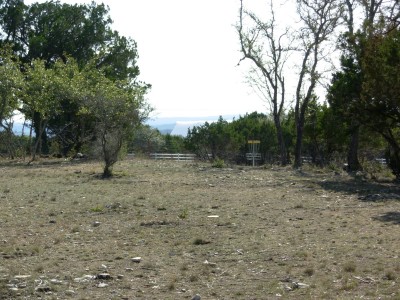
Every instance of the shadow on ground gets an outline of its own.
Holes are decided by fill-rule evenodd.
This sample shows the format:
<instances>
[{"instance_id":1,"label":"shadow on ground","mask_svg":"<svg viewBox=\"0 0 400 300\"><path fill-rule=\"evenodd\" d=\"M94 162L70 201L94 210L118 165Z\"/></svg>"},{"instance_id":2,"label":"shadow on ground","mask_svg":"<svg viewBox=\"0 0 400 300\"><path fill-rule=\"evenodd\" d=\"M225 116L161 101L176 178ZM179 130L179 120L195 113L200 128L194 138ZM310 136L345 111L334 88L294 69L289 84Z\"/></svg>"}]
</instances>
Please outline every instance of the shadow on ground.
<instances>
[{"instance_id":1,"label":"shadow on ground","mask_svg":"<svg viewBox=\"0 0 400 300\"><path fill-rule=\"evenodd\" d=\"M400 212L392 211L390 212L388 212L380 216L374 218L375 220L379 220L379 221L391 223L395 224L399 224L400 226Z\"/></svg>"},{"instance_id":2,"label":"shadow on ground","mask_svg":"<svg viewBox=\"0 0 400 300\"><path fill-rule=\"evenodd\" d=\"M400 186L393 183L384 183L363 181L356 179L347 179L343 180L339 179L332 180L326 180L317 182L323 189L336 192L340 192L345 193L351 195L357 195L360 201L369 202L384 201L393 200L400 201Z\"/></svg>"}]
</instances>

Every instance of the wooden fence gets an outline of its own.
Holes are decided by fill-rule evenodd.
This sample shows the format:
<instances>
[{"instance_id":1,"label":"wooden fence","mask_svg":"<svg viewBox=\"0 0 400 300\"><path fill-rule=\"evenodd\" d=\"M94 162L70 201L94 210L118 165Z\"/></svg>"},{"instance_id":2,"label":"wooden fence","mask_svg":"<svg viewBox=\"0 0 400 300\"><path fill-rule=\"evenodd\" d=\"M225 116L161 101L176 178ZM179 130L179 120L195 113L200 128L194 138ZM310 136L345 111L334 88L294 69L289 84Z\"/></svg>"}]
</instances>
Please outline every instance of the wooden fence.
<instances>
[{"instance_id":1,"label":"wooden fence","mask_svg":"<svg viewBox=\"0 0 400 300\"><path fill-rule=\"evenodd\" d=\"M196 159L196 155L195 154L191 154L173 153L151 153L150 156L152 159L161 160L167 160L186 161L192 161Z\"/></svg>"}]
</instances>

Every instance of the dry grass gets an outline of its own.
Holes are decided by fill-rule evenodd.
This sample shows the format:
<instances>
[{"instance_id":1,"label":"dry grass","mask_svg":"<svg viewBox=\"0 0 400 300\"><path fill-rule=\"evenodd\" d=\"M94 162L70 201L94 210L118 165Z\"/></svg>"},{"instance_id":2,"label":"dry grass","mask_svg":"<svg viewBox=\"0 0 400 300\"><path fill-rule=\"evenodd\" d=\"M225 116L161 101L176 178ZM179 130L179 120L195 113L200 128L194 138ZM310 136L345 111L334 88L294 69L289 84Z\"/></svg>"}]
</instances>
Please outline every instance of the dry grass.
<instances>
[{"instance_id":1,"label":"dry grass","mask_svg":"<svg viewBox=\"0 0 400 300\"><path fill-rule=\"evenodd\" d=\"M98 179L102 166L96 163L44 162L28 167L22 164L3 162L1 166L0 189L0 299L189 299L197 293L207 299L399 299L400 269L399 248L400 212L399 187L388 182L374 183L351 178L347 175L313 170L297 172L289 168L253 168L249 167L213 168L208 164L191 164L180 162L163 162L137 159L120 162L115 168L117 177L107 180ZM382 200L372 197L358 197L377 193L389 195ZM110 273L110 279L96 279L97 274ZM132 257L141 257L140 263L132 261Z\"/></svg>"}]
</instances>

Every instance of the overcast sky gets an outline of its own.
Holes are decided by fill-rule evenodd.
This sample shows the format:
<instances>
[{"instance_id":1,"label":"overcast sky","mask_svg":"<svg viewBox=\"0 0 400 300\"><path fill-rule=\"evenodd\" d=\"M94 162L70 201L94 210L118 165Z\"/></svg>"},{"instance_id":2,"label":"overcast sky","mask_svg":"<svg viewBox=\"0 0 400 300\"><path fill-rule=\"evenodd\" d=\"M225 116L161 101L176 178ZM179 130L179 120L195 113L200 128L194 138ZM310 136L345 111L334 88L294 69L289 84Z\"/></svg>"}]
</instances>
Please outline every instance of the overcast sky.
<instances>
[{"instance_id":1,"label":"overcast sky","mask_svg":"<svg viewBox=\"0 0 400 300\"><path fill-rule=\"evenodd\" d=\"M236 66L241 57L239 50L238 38L234 26L238 18L239 0L97 0L96 3L104 3L109 6L111 17L114 21L113 28L123 35L134 39L138 43L139 59L138 63L141 71L140 79L152 85L152 91L146 96L155 109L154 116L163 117L186 117L215 116L231 114L240 115L255 111L266 112L266 105L252 90L245 82L245 76L246 68ZM61 3L91 3L85 0L62 0ZM25 0L26 4L46 1L37 1Z\"/></svg>"}]
</instances>

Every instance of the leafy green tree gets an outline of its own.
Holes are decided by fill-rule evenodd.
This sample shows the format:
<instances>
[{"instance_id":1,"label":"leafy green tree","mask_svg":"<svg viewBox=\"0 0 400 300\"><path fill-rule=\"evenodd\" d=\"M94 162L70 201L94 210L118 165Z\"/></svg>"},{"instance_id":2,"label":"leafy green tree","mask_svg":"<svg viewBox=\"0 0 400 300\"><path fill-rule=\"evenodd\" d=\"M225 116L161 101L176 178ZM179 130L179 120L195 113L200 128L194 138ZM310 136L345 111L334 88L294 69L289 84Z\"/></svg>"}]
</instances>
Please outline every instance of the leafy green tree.
<instances>
[{"instance_id":1,"label":"leafy green tree","mask_svg":"<svg viewBox=\"0 0 400 300\"><path fill-rule=\"evenodd\" d=\"M164 140L164 146L162 150L167 153L182 153L186 152L185 145L185 139L181 136L167 134L163 136Z\"/></svg>"},{"instance_id":2,"label":"leafy green tree","mask_svg":"<svg viewBox=\"0 0 400 300\"><path fill-rule=\"evenodd\" d=\"M2 139L7 146L11 159L15 156L14 152L13 125L12 117L19 108L20 104L20 94L23 84L23 79L19 67L18 59L12 55L10 47L0 48L0 131L4 131Z\"/></svg>"},{"instance_id":3,"label":"leafy green tree","mask_svg":"<svg viewBox=\"0 0 400 300\"><path fill-rule=\"evenodd\" d=\"M348 154L347 158L349 170L353 171L361 168L361 164L358 159L359 145L364 137L369 136L370 142L367 144L363 142L363 147L370 149L371 145L375 145L371 139L380 140L371 133L379 127L368 111L364 110L365 102L363 100L365 75L366 75L365 69L362 64L366 63L367 46L368 42L376 29L382 21L395 19L399 9L399 3L392 1L346 1L346 12L344 15L344 20L348 30L341 36L340 43L342 52L341 61L342 70L334 74L331 85L329 89L328 100L332 107L338 119L341 119L345 126L346 131L349 136L349 141ZM359 7L365 16L361 26L357 28L354 21L354 16L355 12Z\"/></svg>"},{"instance_id":4,"label":"leafy green tree","mask_svg":"<svg viewBox=\"0 0 400 300\"><path fill-rule=\"evenodd\" d=\"M108 9L102 4L98 5L93 2L88 5L76 5L62 4L57 1L49 1L42 3L33 3L32 5L24 7L22 16L23 20L17 28L18 33L11 42L22 45L18 48L22 49L21 57L27 62L36 59L43 59L48 65L60 58L66 61L68 55L74 57L81 66L93 58L100 47L108 40L111 31L110 26L112 21L108 15ZM9 22L14 22L11 17Z\"/></svg>"},{"instance_id":5,"label":"leafy green tree","mask_svg":"<svg viewBox=\"0 0 400 300\"><path fill-rule=\"evenodd\" d=\"M229 123L221 118L215 123L206 123L200 126L196 126L189 130L186 140L186 146L190 151L194 151L197 155L204 159L208 159L210 153L212 159L223 159L242 163L246 162L246 154L250 151L248 143L249 140L260 140L260 151L263 161L279 161L280 151L276 138L276 128L273 120L265 115L255 112L240 117Z\"/></svg>"},{"instance_id":6,"label":"leafy green tree","mask_svg":"<svg viewBox=\"0 0 400 300\"><path fill-rule=\"evenodd\" d=\"M150 127L152 126L142 124L142 125L138 127L134 134L132 139L129 144L129 151L137 152L142 153L150 153L159 151L164 147L165 143L165 139L163 135L157 129Z\"/></svg>"},{"instance_id":7,"label":"leafy green tree","mask_svg":"<svg viewBox=\"0 0 400 300\"><path fill-rule=\"evenodd\" d=\"M238 135L232 130L227 121L220 117L217 122L211 123L206 122L204 125L194 127L188 131L188 135L186 139L186 146L190 151L194 151L198 156L204 159L208 159L210 154L212 159L224 159L231 160L235 159L239 148Z\"/></svg>"},{"instance_id":8,"label":"leafy green tree","mask_svg":"<svg viewBox=\"0 0 400 300\"><path fill-rule=\"evenodd\" d=\"M110 28L112 21L108 14L108 8L103 4L77 4L73 5L62 4L58 1L49 1L42 3L34 3L29 6L18 0L4 0L0 2L1 30L1 42L9 42L14 44L14 50L25 63L29 64L36 59L43 60L47 69L61 59L65 64L72 57L77 63L79 69L81 70L89 63L99 69L103 70L104 74L113 81L128 80L134 84L139 73L139 69L137 65L137 45L132 39L121 36ZM47 120L41 120L42 112L33 112L31 119L36 136L40 136L42 140L43 151L46 151L48 133L56 136L64 155L71 151L80 151L86 131L92 130L94 125L89 118L83 118L79 113L81 103L78 103L76 98L66 97L60 97L58 106L62 108L53 111L53 115L48 116ZM42 132L38 132L43 125L47 126Z\"/></svg>"},{"instance_id":9,"label":"leafy green tree","mask_svg":"<svg viewBox=\"0 0 400 300\"><path fill-rule=\"evenodd\" d=\"M328 95L328 100L333 109L338 119L342 120L349 136L349 142L347 159L349 171L354 171L360 169L361 165L358 158L359 141L362 135L366 135L370 130L366 127L368 122L363 122L363 116L367 115L360 109L362 105L361 95L363 89L362 84L364 80L364 72L362 66L365 54L366 42L374 31L374 28L379 20L394 20L398 17L399 5L399 1L354 1L346 0L343 21L347 28L340 38L339 43L342 52L341 59L341 70L333 74L332 80ZM358 14L364 16L359 26L355 21Z\"/></svg>"},{"instance_id":10,"label":"leafy green tree","mask_svg":"<svg viewBox=\"0 0 400 300\"><path fill-rule=\"evenodd\" d=\"M122 36L121 37L117 31L109 32L107 35L107 40L104 41L98 54L94 56L97 68L102 69L106 76L107 77L113 80L123 80L128 78L135 81L140 72L137 63L138 55L136 42L133 39Z\"/></svg>"},{"instance_id":11,"label":"leafy green tree","mask_svg":"<svg viewBox=\"0 0 400 300\"><path fill-rule=\"evenodd\" d=\"M30 120L35 128L36 140L32 150L32 160L34 160L37 153L48 153L47 142L47 134L45 133L48 122L53 115L59 113L61 109L60 100L75 91L74 85L68 76L70 71L69 64L66 64L60 60L56 62L51 68L46 68L45 61L36 59L30 65L26 65L25 78L25 82L22 99L23 105L21 110L25 115L26 119Z\"/></svg>"},{"instance_id":12,"label":"leafy green tree","mask_svg":"<svg viewBox=\"0 0 400 300\"><path fill-rule=\"evenodd\" d=\"M22 87L23 83L22 75L19 69L18 59L12 54L9 47L0 48L0 126L5 130L7 126L4 122L8 119L13 116L14 112L18 109L20 104L19 97L19 92Z\"/></svg>"},{"instance_id":13,"label":"leafy green tree","mask_svg":"<svg viewBox=\"0 0 400 300\"><path fill-rule=\"evenodd\" d=\"M0 0L0 46L7 44L13 44L13 48L15 51L19 50L20 52L23 48L23 45L21 44L16 45L16 41L20 35L20 29L22 28L24 20L24 12L26 7L23 0Z\"/></svg>"},{"instance_id":14,"label":"leafy green tree","mask_svg":"<svg viewBox=\"0 0 400 300\"><path fill-rule=\"evenodd\" d=\"M94 146L98 151L104 162L103 178L112 176L112 167L118 160L123 146L127 144L134 131L147 117L151 110L144 98L147 89L147 85L141 85L133 84L126 80L114 82L105 76L104 73L94 68L89 68L84 71L86 88L83 94L83 106L81 107L80 114L93 118L95 126L94 135Z\"/></svg>"},{"instance_id":15,"label":"leafy green tree","mask_svg":"<svg viewBox=\"0 0 400 300\"><path fill-rule=\"evenodd\" d=\"M57 80L57 84L62 92L57 95L57 102L60 108L52 113L48 121L46 132L60 146L59 153L65 156L72 155L82 151L82 147L89 141L95 125L93 118L79 113L83 105L84 99L88 89L87 85L85 72L80 69L76 60L70 57L65 63L60 59L50 67L56 76ZM90 68L88 64L85 69Z\"/></svg>"},{"instance_id":16,"label":"leafy green tree","mask_svg":"<svg viewBox=\"0 0 400 300\"><path fill-rule=\"evenodd\" d=\"M26 73L26 83L23 100L24 104L22 111L24 112L26 119L31 120L36 132L36 141L31 151L32 153L32 160L34 160L38 150L40 153L47 152L47 134L45 134L45 129L50 115L53 111L59 109L54 96L53 73L52 69L46 69L42 60L34 60Z\"/></svg>"},{"instance_id":17,"label":"leafy green tree","mask_svg":"<svg viewBox=\"0 0 400 300\"><path fill-rule=\"evenodd\" d=\"M359 112L357 106L357 104L360 98L361 89L362 75L357 58L350 54L341 57L341 62L342 70L333 75L327 98L333 112L337 119L341 121L344 127L345 131L349 137L349 144L347 157L348 171L354 171L359 170L361 167L358 157L359 139L361 124L356 116Z\"/></svg>"},{"instance_id":18,"label":"leafy green tree","mask_svg":"<svg viewBox=\"0 0 400 300\"><path fill-rule=\"evenodd\" d=\"M254 112L240 117L236 120L233 120L230 125L232 129L231 130L237 134L240 145L239 150L240 152L241 162L245 162L246 154L250 152L248 141L251 140L260 140L260 145L259 152L261 155L263 161L277 161L276 157L280 157L280 150L276 136L276 128L274 122L272 119L261 113Z\"/></svg>"},{"instance_id":19,"label":"leafy green tree","mask_svg":"<svg viewBox=\"0 0 400 300\"><path fill-rule=\"evenodd\" d=\"M400 132L399 128L400 120L400 59L400 31L397 24L388 24L388 26L384 26L379 30L375 31L373 35L368 39L362 63L362 69L364 73L364 78L362 88L361 106L363 122L367 124L382 135L389 145L389 164L395 176L400 180Z\"/></svg>"}]
</instances>

